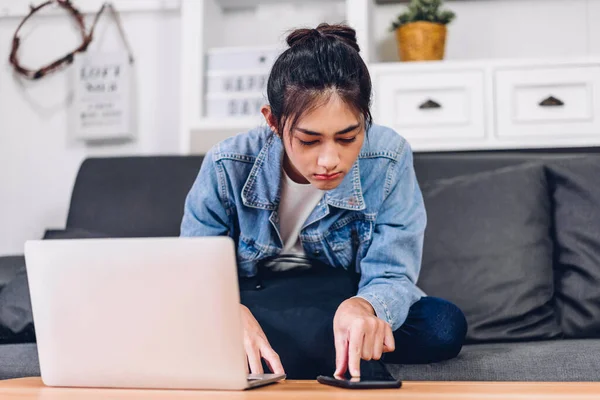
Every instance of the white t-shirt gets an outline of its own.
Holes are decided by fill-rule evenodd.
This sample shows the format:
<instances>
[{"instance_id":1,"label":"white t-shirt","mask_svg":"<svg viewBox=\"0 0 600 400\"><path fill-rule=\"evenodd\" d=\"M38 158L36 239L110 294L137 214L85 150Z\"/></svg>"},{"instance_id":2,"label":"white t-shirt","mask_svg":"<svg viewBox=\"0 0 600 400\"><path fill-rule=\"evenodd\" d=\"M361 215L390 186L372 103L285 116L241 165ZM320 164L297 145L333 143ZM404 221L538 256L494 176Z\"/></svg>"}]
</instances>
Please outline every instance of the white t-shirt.
<instances>
[{"instance_id":1,"label":"white t-shirt","mask_svg":"<svg viewBox=\"0 0 600 400\"><path fill-rule=\"evenodd\" d=\"M309 266L306 256L299 238L299 234L308 217L324 195L324 191L320 190L309 183L305 184L295 183L284 170L282 173L282 184L280 202L278 211L280 224L280 233L283 244L283 250L276 262L270 263L267 266L277 271L288 270L293 268Z\"/></svg>"}]
</instances>

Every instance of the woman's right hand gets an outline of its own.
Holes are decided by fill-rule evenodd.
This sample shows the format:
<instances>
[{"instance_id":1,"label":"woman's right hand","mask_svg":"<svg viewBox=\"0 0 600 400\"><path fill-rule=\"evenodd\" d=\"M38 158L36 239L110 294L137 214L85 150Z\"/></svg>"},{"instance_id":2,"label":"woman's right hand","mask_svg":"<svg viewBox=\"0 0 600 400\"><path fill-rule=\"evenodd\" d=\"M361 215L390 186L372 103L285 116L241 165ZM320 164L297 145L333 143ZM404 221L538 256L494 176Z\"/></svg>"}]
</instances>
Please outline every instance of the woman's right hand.
<instances>
[{"instance_id":1,"label":"woman's right hand","mask_svg":"<svg viewBox=\"0 0 600 400\"><path fill-rule=\"evenodd\" d=\"M244 345L251 374L264 374L261 358L264 358L271 371L276 374L283 374L285 373L278 354L273 350L257 320L254 317L249 309L245 305L241 305L242 322L244 333Z\"/></svg>"}]
</instances>

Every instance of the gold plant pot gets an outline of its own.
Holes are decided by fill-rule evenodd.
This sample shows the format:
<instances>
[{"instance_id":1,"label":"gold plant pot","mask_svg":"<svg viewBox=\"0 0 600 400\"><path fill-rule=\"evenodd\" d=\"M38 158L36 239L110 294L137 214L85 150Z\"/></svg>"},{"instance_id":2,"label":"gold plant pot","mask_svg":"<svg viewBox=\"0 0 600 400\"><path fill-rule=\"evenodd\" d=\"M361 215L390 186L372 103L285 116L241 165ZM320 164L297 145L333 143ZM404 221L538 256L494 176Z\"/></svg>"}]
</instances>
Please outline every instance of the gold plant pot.
<instances>
[{"instance_id":1,"label":"gold plant pot","mask_svg":"<svg viewBox=\"0 0 600 400\"><path fill-rule=\"evenodd\" d=\"M444 57L447 32L447 26L443 24L421 21L417 21L402 26L396 29L396 36L400 61L423 61L442 60Z\"/></svg>"}]
</instances>

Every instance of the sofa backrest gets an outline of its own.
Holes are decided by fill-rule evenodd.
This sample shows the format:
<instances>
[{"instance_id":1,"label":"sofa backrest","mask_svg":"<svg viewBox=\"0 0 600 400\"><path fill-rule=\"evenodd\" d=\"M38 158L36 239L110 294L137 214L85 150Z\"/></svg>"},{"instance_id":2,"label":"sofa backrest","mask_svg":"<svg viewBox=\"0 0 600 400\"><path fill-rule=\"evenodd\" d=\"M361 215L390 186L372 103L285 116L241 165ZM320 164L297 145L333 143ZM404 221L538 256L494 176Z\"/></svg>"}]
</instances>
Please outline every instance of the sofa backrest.
<instances>
[{"instance_id":1,"label":"sofa backrest","mask_svg":"<svg viewBox=\"0 0 600 400\"><path fill-rule=\"evenodd\" d=\"M141 157L93 158L85 160L80 167L73 190L66 228L79 228L109 236L120 237L141 237L178 236L185 198L199 171L203 156L171 156Z\"/></svg>"},{"instance_id":2,"label":"sofa backrest","mask_svg":"<svg viewBox=\"0 0 600 400\"><path fill-rule=\"evenodd\" d=\"M530 149L486 151L414 153L414 168L420 183L432 180L441 179L464 175L535 161L543 161L556 160L584 155L596 155L600 157L600 147L591 147L587 148L553 149Z\"/></svg>"},{"instance_id":3,"label":"sofa backrest","mask_svg":"<svg viewBox=\"0 0 600 400\"><path fill-rule=\"evenodd\" d=\"M139 156L135 157L89 158L82 163L74 186L66 228L79 228L109 236L128 237L178 236L185 198L198 173L203 156ZM458 152L432 153L414 153L415 169L420 182L472 173L530 161L555 159L584 154L600 154L600 147L580 149Z\"/></svg>"}]
</instances>

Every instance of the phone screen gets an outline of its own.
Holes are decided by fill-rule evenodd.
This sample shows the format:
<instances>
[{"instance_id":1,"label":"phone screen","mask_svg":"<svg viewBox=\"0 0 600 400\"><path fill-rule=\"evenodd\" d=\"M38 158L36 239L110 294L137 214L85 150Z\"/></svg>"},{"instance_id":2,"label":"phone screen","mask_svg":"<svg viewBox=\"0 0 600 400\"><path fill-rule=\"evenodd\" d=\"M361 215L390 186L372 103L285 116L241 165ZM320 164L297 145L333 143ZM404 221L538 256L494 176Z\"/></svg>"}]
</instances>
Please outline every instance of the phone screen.
<instances>
[{"instance_id":1,"label":"phone screen","mask_svg":"<svg viewBox=\"0 0 600 400\"><path fill-rule=\"evenodd\" d=\"M368 376L354 377L348 378L344 377L341 379L343 379L350 382L368 382L372 381L385 382L394 382L397 380L390 375L382 376L384 375L380 376ZM336 379L340 379L340 377L336 377Z\"/></svg>"},{"instance_id":2,"label":"phone screen","mask_svg":"<svg viewBox=\"0 0 600 400\"><path fill-rule=\"evenodd\" d=\"M361 377L352 377L347 373L342 376L319 376L316 380L320 383L339 387L348 388L364 389L371 388L397 388L401 387L401 381L397 380L388 372L386 368L377 368L367 371L361 371Z\"/></svg>"},{"instance_id":3,"label":"phone screen","mask_svg":"<svg viewBox=\"0 0 600 400\"><path fill-rule=\"evenodd\" d=\"M385 366L381 365L377 365L376 367L366 368L361 368L361 377L357 380L366 381L396 381L396 379L390 374ZM354 378L347 372L340 378L347 380L355 380L358 378Z\"/></svg>"}]
</instances>

